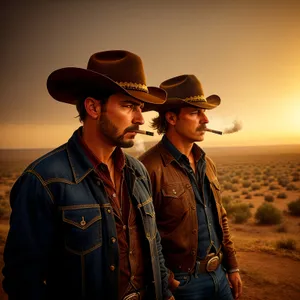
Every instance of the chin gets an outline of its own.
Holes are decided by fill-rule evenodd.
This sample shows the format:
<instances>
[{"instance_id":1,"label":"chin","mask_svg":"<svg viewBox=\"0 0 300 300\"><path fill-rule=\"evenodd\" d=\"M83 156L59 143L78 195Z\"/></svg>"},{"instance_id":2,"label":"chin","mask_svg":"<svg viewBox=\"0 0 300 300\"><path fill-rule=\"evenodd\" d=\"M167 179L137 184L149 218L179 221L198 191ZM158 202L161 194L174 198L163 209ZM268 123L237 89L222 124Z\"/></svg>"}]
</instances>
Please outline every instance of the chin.
<instances>
[{"instance_id":1,"label":"chin","mask_svg":"<svg viewBox=\"0 0 300 300\"><path fill-rule=\"evenodd\" d=\"M134 142L133 140L129 140L127 141L120 141L119 145L118 146L122 148L130 148L134 146Z\"/></svg>"}]
</instances>

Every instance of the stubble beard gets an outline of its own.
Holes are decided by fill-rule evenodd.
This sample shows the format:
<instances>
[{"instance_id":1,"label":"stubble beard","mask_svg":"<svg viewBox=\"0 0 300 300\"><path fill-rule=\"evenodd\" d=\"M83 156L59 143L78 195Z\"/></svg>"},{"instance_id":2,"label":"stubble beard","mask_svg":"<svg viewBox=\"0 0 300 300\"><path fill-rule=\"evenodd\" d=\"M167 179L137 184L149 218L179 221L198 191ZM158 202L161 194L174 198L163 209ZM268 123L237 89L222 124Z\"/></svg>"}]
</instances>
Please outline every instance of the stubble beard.
<instances>
[{"instance_id":1,"label":"stubble beard","mask_svg":"<svg viewBox=\"0 0 300 300\"><path fill-rule=\"evenodd\" d=\"M106 117L105 113L101 114L100 118L97 123L97 127L101 134L105 136L108 141L114 146L124 148L129 148L133 146L134 144L134 140L124 140L124 137L125 133L120 135L118 135L118 128Z\"/></svg>"}]
</instances>

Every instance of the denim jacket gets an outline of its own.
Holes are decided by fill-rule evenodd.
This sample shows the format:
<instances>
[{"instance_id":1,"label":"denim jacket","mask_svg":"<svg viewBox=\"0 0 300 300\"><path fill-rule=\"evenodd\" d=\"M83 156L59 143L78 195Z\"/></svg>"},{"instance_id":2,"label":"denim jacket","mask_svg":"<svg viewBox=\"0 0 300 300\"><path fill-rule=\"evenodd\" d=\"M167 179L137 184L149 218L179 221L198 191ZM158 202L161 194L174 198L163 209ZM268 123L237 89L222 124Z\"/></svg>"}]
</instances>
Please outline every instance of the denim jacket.
<instances>
[{"instance_id":1,"label":"denim jacket","mask_svg":"<svg viewBox=\"0 0 300 300\"><path fill-rule=\"evenodd\" d=\"M119 263L118 242L112 242L117 235L113 212L102 182L98 178L92 164L85 155L83 150L78 141L78 134L76 130L67 143L52 151L29 165L14 185L11 192L11 204L12 210L10 222L10 228L4 252L3 287L11 299L28 299L32 300L57 299L107 299L118 300L118 283ZM145 235L148 242L151 256L153 278L155 287L156 299L168 298L171 294L167 287L168 276L161 250L160 237L156 225L154 208L152 201L150 180L147 172L142 164L134 158L126 154L125 174L126 182L129 186L130 196L142 219Z\"/></svg>"}]
</instances>

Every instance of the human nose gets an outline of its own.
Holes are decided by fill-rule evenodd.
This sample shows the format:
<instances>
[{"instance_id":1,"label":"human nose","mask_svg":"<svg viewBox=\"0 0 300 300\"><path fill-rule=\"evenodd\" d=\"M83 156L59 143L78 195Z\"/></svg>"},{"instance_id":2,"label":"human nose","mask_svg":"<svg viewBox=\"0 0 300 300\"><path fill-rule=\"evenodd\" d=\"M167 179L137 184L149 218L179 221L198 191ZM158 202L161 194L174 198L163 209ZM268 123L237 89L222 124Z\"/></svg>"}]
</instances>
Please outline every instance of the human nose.
<instances>
[{"instance_id":1,"label":"human nose","mask_svg":"<svg viewBox=\"0 0 300 300\"><path fill-rule=\"evenodd\" d=\"M201 116L200 121L201 124L205 124L209 123L209 122L208 118L204 112L203 112Z\"/></svg>"},{"instance_id":2,"label":"human nose","mask_svg":"<svg viewBox=\"0 0 300 300\"><path fill-rule=\"evenodd\" d=\"M133 122L135 124L143 125L145 123L144 118L142 114L142 109L139 107L138 107L135 112Z\"/></svg>"}]
</instances>

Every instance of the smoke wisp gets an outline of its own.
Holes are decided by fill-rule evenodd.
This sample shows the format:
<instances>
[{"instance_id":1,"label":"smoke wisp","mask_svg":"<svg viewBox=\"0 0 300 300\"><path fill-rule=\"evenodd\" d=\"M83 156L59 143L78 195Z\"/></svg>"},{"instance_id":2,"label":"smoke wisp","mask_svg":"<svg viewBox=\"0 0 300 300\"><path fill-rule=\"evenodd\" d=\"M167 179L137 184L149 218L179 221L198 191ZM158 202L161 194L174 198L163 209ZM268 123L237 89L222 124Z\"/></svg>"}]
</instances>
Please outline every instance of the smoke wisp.
<instances>
[{"instance_id":1,"label":"smoke wisp","mask_svg":"<svg viewBox=\"0 0 300 300\"><path fill-rule=\"evenodd\" d=\"M134 148L135 150L138 154L139 155L145 152L146 150L145 145L143 140L139 139L137 139L134 144Z\"/></svg>"},{"instance_id":2,"label":"smoke wisp","mask_svg":"<svg viewBox=\"0 0 300 300\"><path fill-rule=\"evenodd\" d=\"M223 134L228 134L236 132L241 130L242 128L242 122L237 120L235 120L234 119L233 124L231 127L227 128L224 129Z\"/></svg>"}]
</instances>

